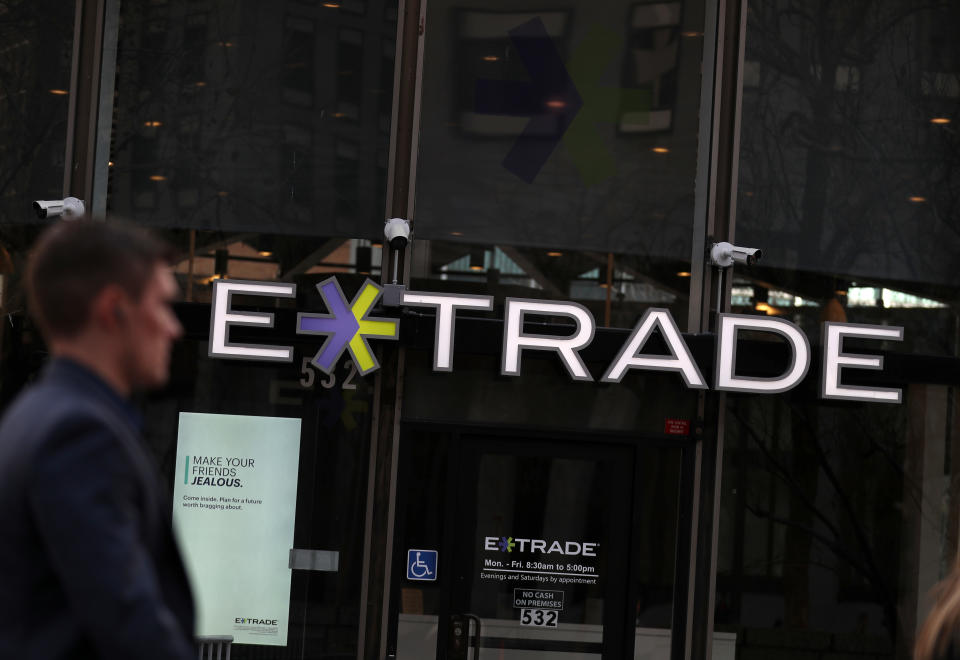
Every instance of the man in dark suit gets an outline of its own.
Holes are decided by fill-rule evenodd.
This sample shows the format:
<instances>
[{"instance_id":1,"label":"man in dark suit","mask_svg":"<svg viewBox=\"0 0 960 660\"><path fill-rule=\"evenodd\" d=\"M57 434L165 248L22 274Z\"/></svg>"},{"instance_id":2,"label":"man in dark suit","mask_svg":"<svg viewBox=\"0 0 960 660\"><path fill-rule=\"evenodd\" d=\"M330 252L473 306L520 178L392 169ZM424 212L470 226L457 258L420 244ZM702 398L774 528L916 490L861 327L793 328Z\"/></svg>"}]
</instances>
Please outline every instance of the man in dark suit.
<instances>
[{"instance_id":1,"label":"man in dark suit","mask_svg":"<svg viewBox=\"0 0 960 660\"><path fill-rule=\"evenodd\" d=\"M162 386L167 381L171 343L182 331L170 305L178 290L170 269L168 248L143 231L110 223L66 220L50 228L37 243L27 268L27 293L31 311L54 357L37 382L22 393L8 409L0 427L0 656L15 660L75 658L192 659L193 604L184 569L171 530L171 502L142 443L137 413L127 399L133 390Z\"/></svg>"}]
</instances>

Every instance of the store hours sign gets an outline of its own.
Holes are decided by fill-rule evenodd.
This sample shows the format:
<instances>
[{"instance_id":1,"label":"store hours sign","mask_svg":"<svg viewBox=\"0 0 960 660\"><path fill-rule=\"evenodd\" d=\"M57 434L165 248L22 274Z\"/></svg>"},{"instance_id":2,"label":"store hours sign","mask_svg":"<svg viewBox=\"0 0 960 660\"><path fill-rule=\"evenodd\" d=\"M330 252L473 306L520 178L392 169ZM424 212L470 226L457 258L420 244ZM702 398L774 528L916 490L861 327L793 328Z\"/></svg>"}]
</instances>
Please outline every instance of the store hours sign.
<instances>
[{"instance_id":1,"label":"store hours sign","mask_svg":"<svg viewBox=\"0 0 960 660\"><path fill-rule=\"evenodd\" d=\"M719 320L714 381L708 385L668 309L653 308L647 309L599 381L618 384L630 370L650 370L676 373L690 389L713 389L732 392L781 393L796 387L807 374L812 358L809 340L799 327L782 318L721 313ZM501 356L501 375L520 377L523 355L533 350L554 353L574 380L594 381L579 353L593 341L597 323L588 309L579 303L509 298L504 302L504 325ZM330 374L343 354L348 353L362 375L379 369L369 341L398 339L400 319L369 316L382 292L380 287L368 278L353 299L348 301L335 277L331 277L316 285L327 309L298 312L296 333L324 337L311 363L323 373ZM232 304L235 295L295 298L295 283L234 280L216 280L213 289L208 355L215 358L293 362L293 347L265 344L240 344L229 340L231 326L274 327L274 314L236 310ZM903 341L903 327L827 322L822 329L821 398L896 403L902 402L901 389L850 385L842 383L843 370L882 370L883 357L846 351L846 340ZM433 371L452 371L454 367L454 331L457 311L468 309L492 311L494 304L493 296L409 291L402 291L401 305L433 309L436 313ZM788 368L778 376L761 378L737 374L736 363L740 332L761 332L777 338L790 348L791 359ZM567 317L574 322L574 330L566 336L540 335L524 331L524 321L533 316ZM648 354L642 349L656 332L666 341L669 355Z\"/></svg>"}]
</instances>

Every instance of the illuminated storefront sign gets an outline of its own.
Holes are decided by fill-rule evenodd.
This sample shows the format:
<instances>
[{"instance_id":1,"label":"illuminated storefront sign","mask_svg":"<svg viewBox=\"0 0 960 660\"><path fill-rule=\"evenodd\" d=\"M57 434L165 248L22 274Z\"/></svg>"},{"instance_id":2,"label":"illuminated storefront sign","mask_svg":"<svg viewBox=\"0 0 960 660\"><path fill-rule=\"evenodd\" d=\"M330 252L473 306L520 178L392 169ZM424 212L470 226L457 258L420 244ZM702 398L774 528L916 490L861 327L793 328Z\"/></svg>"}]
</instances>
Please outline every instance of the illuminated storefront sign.
<instances>
[{"instance_id":1,"label":"illuminated storefront sign","mask_svg":"<svg viewBox=\"0 0 960 660\"><path fill-rule=\"evenodd\" d=\"M783 393L798 385L808 372L812 356L809 340L799 327L783 319L752 315L720 314L713 389L732 392ZM524 351L555 352L573 380L594 381L579 353L592 342L597 324L587 307L571 302L506 298L500 372L505 376L520 376ZM342 354L347 351L363 375L379 368L368 343L369 338L397 340L399 319L367 317L382 292L369 278L349 304L334 277L317 284L330 314L298 313L296 333L327 336L311 363L320 371L330 374ZM630 369L676 372L690 389L709 389L669 310L651 307L643 315L600 381L619 383ZM295 297L296 284L219 279L214 283L208 355L219 358L292 362L293 347L262 344L241 344L229 342L230 326L274 327L272 313L236 311L232 305L232 295ZM822 398L899 403L902 397L901 389L846 385L841 383L842 369L881 370L884 362L881 356L850 353L844 351L844 339L902 341L903 327L824 322L820 394ZM433 371L453 371L455 314L462 309L493 310L493 296L404 291L401 300L402 305L436 309ZM739 334L744 331L776 335L791 348L790 366L781 374L771 378L737 375L736 363ZM565 336L532 334L524 331L526 316L568 317L575 323L573 332ZM669 355L653 355L641 353L648 340L657 330L666 343Z\"/></svg>"}]
</instances>

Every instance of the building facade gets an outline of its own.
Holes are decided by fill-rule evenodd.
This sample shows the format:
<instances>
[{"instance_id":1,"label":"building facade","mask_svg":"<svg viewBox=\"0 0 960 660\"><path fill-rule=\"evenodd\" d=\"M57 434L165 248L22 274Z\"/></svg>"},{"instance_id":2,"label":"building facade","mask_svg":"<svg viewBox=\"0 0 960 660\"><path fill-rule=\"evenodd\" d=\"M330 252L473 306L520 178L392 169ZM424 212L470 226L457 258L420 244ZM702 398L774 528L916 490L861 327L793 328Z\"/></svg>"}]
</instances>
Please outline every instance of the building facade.
<instances>
[{"instance_id":1,"label":"building facade","mask_svg":"<svg viewBox=\"0 0 960 660\"><path fill-rule=\"evenodd\" d=\"M184 339L175 350L171 385L140 400L148 442L170 486L172 509L200 603L199 636L230 635L236 658L604 658L908 658L916 631L930 607L930 590L952 567L960 534L960 397L960 141L960 8L949 2L784 0L566 1L446 0L10 0L0 3L0 401L3 406L39 371L47 355L25 307L21 282L28 247L47 224L30 210L33 200L78 196L94 215L148 225L178 247ZM721 267L710 261L711 247L724 242L763 250L759 261ZM413 238L404 245L384 241L384 220L407 218ZM350 307L356 313L348 343L334 327Z\"/></svg>"}]
</instances>

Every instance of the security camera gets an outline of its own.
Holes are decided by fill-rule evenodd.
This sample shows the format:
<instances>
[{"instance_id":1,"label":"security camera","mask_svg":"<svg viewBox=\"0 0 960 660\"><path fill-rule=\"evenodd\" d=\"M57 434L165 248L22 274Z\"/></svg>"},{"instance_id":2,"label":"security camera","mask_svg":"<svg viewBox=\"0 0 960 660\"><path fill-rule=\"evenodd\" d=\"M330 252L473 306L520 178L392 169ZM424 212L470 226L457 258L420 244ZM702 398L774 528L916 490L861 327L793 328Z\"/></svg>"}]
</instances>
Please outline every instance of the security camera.
<instances>
[{"instance_id":1,"label":"security camera","mask_svg":"<svg viewBox=\"0 0 960 660\"><path fill-rule=\"evenodd\" d=\"M68 197L61 200L38 200L33 202L33 208L39 219L52 218L63 216L66 219L82 217L85 213L85 209L84 202L74 197Z\"/></svg>"},{"instance_id":2,"label":"security camera","mask_svg":"<svg viewBox=\"0 0 960 660\"><path fill-rule=\"evenodd\" d=\"M751 266L757 263L762 257L762 250L758 248L751 248L735 246L727 242L714 243L710 252L710 263L721 268L726 268L731 266L735 263L743 264Z\"/></svg>"},{"instance_id":3,"label":"security camera","mask_svg":"<svg viewBox=\"0 0 960 660\"><path fill-rule=\"evenodd\" d=\"M384 231L388 243L393 250L399 250L404 248L409 241L411 233L410 223L406 220L401 218L393 218L386 221Z\"/></svg>"}]
</instances>

